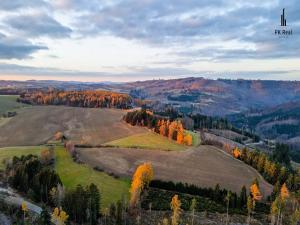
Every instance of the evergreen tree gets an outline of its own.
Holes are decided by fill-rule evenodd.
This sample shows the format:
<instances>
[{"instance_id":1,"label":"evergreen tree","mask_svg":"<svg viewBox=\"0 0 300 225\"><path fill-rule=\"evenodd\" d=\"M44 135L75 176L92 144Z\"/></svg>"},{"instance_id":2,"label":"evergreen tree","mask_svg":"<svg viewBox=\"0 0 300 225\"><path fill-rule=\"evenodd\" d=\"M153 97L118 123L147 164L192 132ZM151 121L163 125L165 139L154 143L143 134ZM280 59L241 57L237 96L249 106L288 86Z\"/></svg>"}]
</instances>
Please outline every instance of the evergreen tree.
<instances>
[{"instance_id":1,"label":"evergreen tree","mask_svg":"<svg viewBox=\"0 0 300 225\"><path fill-rule=\"evenodd\" d=\"M101 198L100 193L98 187L94 184L92 182L88 188L89 193L90 197L90 205L89 209L91 221L91 224L97 224L97 221L99 217L100 208L100 204Z\"/></svg>"},{"instance_id":2,"label":"evergreen tree","mask_svg":"<svg viewBox=\"0 0 300 225\"><path fill-rule=\"evenodd\" d=\"M117 203L116 219L116 225L121 225L122 223L122 219L123 209L121 201L119 200Z\"/></svg>"},{"instance_id":3,"label":"evergreen tree","mask_svg":"<svg viewBox=\"0 0 300 225\"><path fill-rule=\"evenodd\" d=\"M39 225L51 225L51 216L47 210L45 206L43 206L42 209L39 220Z\"/></svg>"},{"instance_id":4,"label":"evergreen tree","mask_svg":"<svg viewBox=\"0 0 300 225\"><path fill-rule=\"evenodd\" d=\"M240 202L240 206L241 208L245 206L247 202L247 190L245 186L243 186L241 190L239 198Z\"/></svg>"}]
</instances>

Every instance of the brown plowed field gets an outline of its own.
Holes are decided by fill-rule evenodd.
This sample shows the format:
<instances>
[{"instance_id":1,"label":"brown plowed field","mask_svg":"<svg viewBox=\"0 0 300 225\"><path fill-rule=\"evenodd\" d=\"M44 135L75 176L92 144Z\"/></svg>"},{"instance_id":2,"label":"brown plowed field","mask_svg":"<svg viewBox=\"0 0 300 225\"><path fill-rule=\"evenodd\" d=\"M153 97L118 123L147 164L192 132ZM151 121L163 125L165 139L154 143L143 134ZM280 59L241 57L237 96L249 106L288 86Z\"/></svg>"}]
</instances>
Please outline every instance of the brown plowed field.
<instances>
[{"instance_id":1,"label":"brown plowed field","mask_svg":"<svg viewBox=\"0 0 300 225\"><path fill-rule=\"evenodd\" d=\"M127 112L123 110L91 108L80 108L60 106L35 106L19 110L17 116L13 117L6 123L0 127L0 147L13 146L38 145L43 144L52 138L57 131L61 131L70 139L76 143L79 143L93 145L98 145L117 139L140 133L147 132L147 130L143 128L131 126L122 121L122 116Z\"/></svg>"},{"instance_id":2,"label":"brown plowed field","mask_svg":"<svg viewBox=\"0 0 300 225\"><path fill-rule=\"evenodd\" d=\"M216 148L211 146L200 146L196 148L183 151L165 151L155 150L116 148L102 148L78 149L81 160L93 166L96 166L105 171L120 175L131 176L136 167L141 163L147 161L151 162L154 168L155 178L170 181L168 180L185 182L195 184L199 186L214 187L218 182L223 187L239 193L243 184L248 188L255 177L258 178L264 196L270 195L273 187L261 177L256 170Z\"/></svg>"}]
</instances>

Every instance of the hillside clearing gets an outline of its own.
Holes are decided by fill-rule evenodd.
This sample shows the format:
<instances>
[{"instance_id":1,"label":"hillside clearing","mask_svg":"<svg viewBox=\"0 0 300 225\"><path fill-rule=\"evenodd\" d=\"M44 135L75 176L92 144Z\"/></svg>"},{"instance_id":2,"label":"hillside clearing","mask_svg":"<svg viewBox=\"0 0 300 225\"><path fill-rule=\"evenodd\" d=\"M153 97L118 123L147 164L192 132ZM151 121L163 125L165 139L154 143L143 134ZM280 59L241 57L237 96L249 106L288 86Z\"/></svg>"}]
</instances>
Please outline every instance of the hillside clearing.
<instances>
[{"instance_id":1,"label":"hillside clearing","mask_svg":"<svg viewBox=\"0 0 300 225\"><path fill-rule=\"evenodd\" d=\"M109 142L104 144L104 145L108 146L112 146L126 148L138 148L149 149L162 150L175 151L179 151L183 150L187 148L187 146L183 145L181 145L172 140L170 140L166 137L160 135L150 131L149 132L141 134L134 135L120 139Z\"/></svg>"},{"instance_id":2,"label":"hillside clearing","mask_svg":"<svg viewBox=\"0 0 300 225\"><path fill-rule=\"evenodd\" d=\"M0 95L0 116L1 118L2 114L8 111L13 111L21 108L26 106L26 104L20 103L16 101L18 97L17 95Z\"/></svg>"},{"instance_id":3,"label":"hillside clearing","mask_svg":"<svg viewBox=\"0 0 300 225\"><path fill-rule=\"evenodd\" d=\"M40 151L44 148L46 147L42 146L25 146L23 147L10 147L0 148L0 170L1 170L5 169L5 165L4 161L9 159L15 156L17 156L19 157L23 155L27 155L31 154L40 156Z\"/></svg>"},{"instance_id":4,"label":"hillside clearing","mask_svg":"<svg viewBox=\"0 0 300 225\"><path fill-rule=\"evenodd\" d=\"M272 190L272 186L262 179L256 170L226 154L217 148L210 146L199 146L199 147L183 151L157 151L141 149L125 148L104 148L78 149L79 154L81 159L88 164L102 168L105 171L125 176L131 176L137 166L143 162L152 162L154 169L155 179L170 180L177 182L185 182L197 185L203 187L214 187L218 183L223 187L239 193L243 185L249 187L254 178L258 178L264 196L269 195Z\"/></svg>"},{"instance_id":5,"label":"hillside clearing","mask_svg":"<svg viewBox=\"0 0 300 225\"><path fill-rule=\"evenodd\" d=\"M56 158L55 169L61 178L63 184L67 189L74 188L80 183L84 188L92 182L98 186L101 193L101 201L102 207L109 207L110 203L114 203L121 199L123 196L127 199L129 195L129 191L130 181L126 179L117 179L102 172L96 171L87 165L75 163L67 151L61 146L56 146L55 148ZM45 146L26 146L22 147L12 147L0 148L0 170L6 169L3 161L11 158L15 156L19 156L31 154L39 156L42 149L47 147Z\"/></svg>"},{"instance_id":6,"label":"hillside clearing","mask_svg":"<svg viewBox=\"0 0 300 225\"><path fill-rule=\"evenodd\" d=\"M101 193L101 201L102 207L109 207L110 203L115 203L123 197L127 198L129 194L129 188L130 184L129 180L119 179L110 176L103 172L99 172L84 164L79 164L75 163L69 154L62 146L58 146L55 151L56 155L56 161L55 168L61 179L64 185L67 189L74 188L79 184L80 184L84 187L92 183L96 184L99 188Z\"/></svg>"},{"instance_id":7,"label":"hillside clearing","mask_svg":"<svg viewBox=\"0 0 300 225\"><path fill-rule=\"evenodd\" d=\"M83 108L59 106L33 106L35 107L24 108L18 111L18 114L0 127L0 147L15 146L28 146L45 144L48 140L52 139L53 135L58 131L62 131L68 139L72 140L75 144L98 145L111 141L136 134L148 132L145 128L131 126L122 121L122 117L127 112L124 110L92 108Z\"/></svg>"}]
</instances>

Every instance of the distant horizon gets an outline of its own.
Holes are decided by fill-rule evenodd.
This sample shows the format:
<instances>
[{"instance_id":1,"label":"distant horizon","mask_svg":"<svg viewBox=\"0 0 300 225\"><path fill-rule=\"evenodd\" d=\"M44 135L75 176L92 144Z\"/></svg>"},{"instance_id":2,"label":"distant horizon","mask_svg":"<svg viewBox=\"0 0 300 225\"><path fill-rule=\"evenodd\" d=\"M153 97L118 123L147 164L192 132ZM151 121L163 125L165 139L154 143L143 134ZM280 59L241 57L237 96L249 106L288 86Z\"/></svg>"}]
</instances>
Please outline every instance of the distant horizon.
<instances>
[{"instance_id":1,"label":"distant horizon","mask_svg":"<svg viewBox=\"0 0 300 225\"><path fill-rule=\"evenodd\" d=\"M299 80L291 80L285 79L287 80L281 79L264 79L256 78L258 79L250 78L228 78L220 77L214 78L199 76L185 76L172 78L161 77L163 78L157 78L141 79L125 81L112 81L108 80L96 81L90 81L74 80L70 80L48 79L7 79L0 76L0 83L1 81L22 82L60 82L73 83L71 82L78 83L110 83L115 84L140 82L155 81L165 81L172 80L193 79L198 79L213 80L217 81L218 80L229 80L236 81L240 80L249 81L266 81L287 82L300 82L300 77Z\"/></svg>"}]
</instances>

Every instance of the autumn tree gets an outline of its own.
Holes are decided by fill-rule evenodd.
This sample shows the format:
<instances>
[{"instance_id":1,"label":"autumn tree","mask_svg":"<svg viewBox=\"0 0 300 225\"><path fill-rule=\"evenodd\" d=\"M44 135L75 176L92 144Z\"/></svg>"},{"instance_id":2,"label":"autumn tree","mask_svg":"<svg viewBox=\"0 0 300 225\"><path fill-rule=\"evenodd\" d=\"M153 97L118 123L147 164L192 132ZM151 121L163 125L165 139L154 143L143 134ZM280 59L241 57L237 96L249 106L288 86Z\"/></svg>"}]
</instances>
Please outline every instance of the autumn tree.
<instances>
[{"instance_id":1,"label":"autumn tree","mask_svg":"<svg viewBox=\"0 0 300 225\"><path fill-rule=\"evenodd\" d=\"M26 203L24 200L21 204L21 209L23 213L23 222L25 222L26 213L28 212L28 208Z\"/></svg>"},{"instance_id":2,"label":"autumn tree","mask_svg":"<svg viewBox=\"0 0 300 225\"><path fill-rule=\"evenodd\" d=\"M191 134L186 134L184 137L184 144L189 145L187 146L191 146L193 143L193 139Z\"/></svg>"},{"instance_id":3,"label":"autumn tree","mask_svg":"<svg viewBox=\"0 0 300 225\"><path fill-rule=\"evenodd\" d=\"M272 204L271 209L271 213L272 215L276 215L277 217L276 221L278 224L282 224L284 213L284 212L286 205L287 198L289 198L290 194L285 183L284 183L281 188L280 191L280 195L276 197L275 201Z\"/></svg>"},{"instance_id":4,"label":"autumn tree","mask_svg":"<svg viewBox=\"0 0 300 225\"><path fill-rule=\"evenodd\" d=\"M241 156L241 151L236 147L235 147L232 152L232 153L234 157L235 158L239 159Z\"/></svg>"},{"instance_id":5,"label":"autumn tree","mask_svg":"<svg viewBox=\"0 0 300 225\"><path fill-rule=\"evenodd\" d=\"M257 183L253 183L250 187L250 191L252 198L254 201L254 202L256 201L260 201L262 199L262 195L260 191L259 186Z\"/></svg>"},{"instance_id":6,"label":"autumn tree","mask_svg":"<svg viewBox=\"0 0 300 225\"><path fill-rule=\"evenodd\" d=\"M132 209L136 208L140 200L140 197L143 190L149 186L149 184L153 178L154 175L153 170L151 163L143 163L137 168L133 176L130 189L130 206Z\"/></svg>"},{"instance_id":7,"label":"autumn tree","mask_svg":"<svg viewBox=\"0 0 300 225\"><path fill-rule=\"evenodd\" d=\"M255 204L256 202L261 200L262 199L262 195L259 188L259 184L257 179L254 179L254 180L251 186L250 187L250 195L247 200L247 206L249 218L249 223L250 225L251 218L251 214L252 212L255 208Z\"/></svg>"},{"instance_id":8,"label":"autumn tree","mask_svg":"<svg viewBox=\"0 0 300 225\"><path fill-rule=\"evenodd\" d=\"M45 105L64 105L80 107L99 108L116 108L127 109L131 107L133 102L131 97L127 94L113 92L100 90L73 91L59 91L53 90L47 92L43 91L39 91L21 94L19 100L21 102L32 104Z\"/></svg>"},{"instance_id":9,"label":"autumn tree","mask_svg":"<svg viewBox=\"0 0 300 225\"><path fill-rule=\"evenodd\" d=\"M179 223L180 216L182 212L181 206L181 202L178 197L178 195L174 195L171 201L170 205L171 209L173 212L171 219L172 225L178 225Z\"/></svg>"},{"instance_id":10,"label":"autumn tree","mask_svg":"<svg viewBox=\"0 0 300 225\"><path fill-rule=\"evenodd\" d=\"M65 211L60 208L59 210L59 208L55 208L53 211L53 212L51 216L51 220L54 224L59 225L65 225L67 220L68 220L68 216L69 217Z\"/></svg>"}]
</instances>

